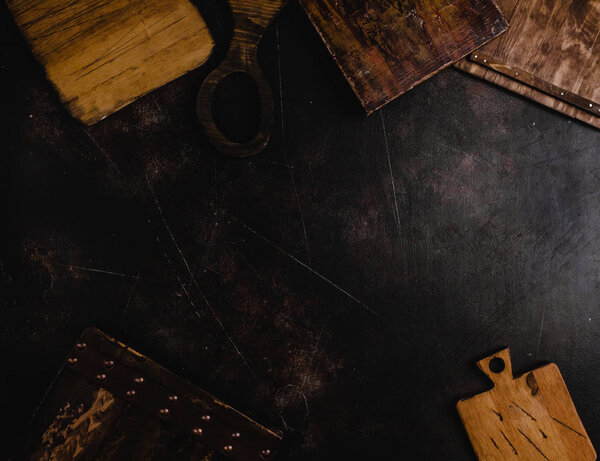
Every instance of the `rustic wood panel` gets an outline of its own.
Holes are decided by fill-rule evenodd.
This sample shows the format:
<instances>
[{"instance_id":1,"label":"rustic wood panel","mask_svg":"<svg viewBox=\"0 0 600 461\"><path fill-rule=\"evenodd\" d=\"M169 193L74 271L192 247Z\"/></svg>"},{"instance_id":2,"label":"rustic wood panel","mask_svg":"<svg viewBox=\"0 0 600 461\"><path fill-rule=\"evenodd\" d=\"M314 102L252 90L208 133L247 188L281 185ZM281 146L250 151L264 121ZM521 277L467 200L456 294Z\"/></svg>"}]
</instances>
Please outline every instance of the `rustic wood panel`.
<instances>
[{"instance_id":1,"label":"rustic wood panel","mask_svg":"<svg viewBox=\"0 0 600 461\"><path fill-rule=\"evenodd\" d=\"M479 460L501 460L524 459L589 461L596 459L595 451L580 420L557 365L550 364L526 373L517 379L513 378L509 349L505 349L478 362L478 367L494 382L494 388L471 398L459 401L456 406ZM499 370L493 369L493 361L497 361L505 367Z\"/></svg>"},{"instance_id":2,"label":"rustic wood panel","mask_svg":"<svg viewBox=\"0 0 600 461\"><path fill-rule=\"evenodd\" d=\"M456 61L504 31L508 25L492 0L435 0L394 2L387 0L380 0L367 2L356 0L300 0L306 12L367 112L371 113L445 67Z\"/></svg>"},{"instance_id":3,"label":"rustic wood panel","mask_svg":"<svg viewBox=\"0 0 600 461\"><path fill-rule=\"evenodd\" d=\"M465 59L456 64L458 68L518 93L565 114L600 128L600 86L599 82L600 56L600 45L597 40L600 33L600 4L596 2L582 2L571 0L552 2L541 0L525 1L505 0L500 3L502 9L510 18L511 28L506 34L480 49L478 53L483 54L502 64L502 68L521 69L535 77L535 83L519 81L506 73L498 72L497 66L485 65L481 62ZM579 99L588 100L585 109L575 101ZM570 94L577 95L576 99L563 97ZM558 92L547 90L550 88L561 88Z\"/></svg>"},{"instance_id":4,"label":"rustic wood panel","mask_svg":"<svg viewBox=\"0 0 600 461\"><path fill-rule=\"evenodd\" d=\"M232 459L242 461L273 457L282 438L155 363L151 360L93 328L88 328L69 355L55 382L37 412L16 459L68 461L145 459L200 460Z\"/></svg>"},{"instance_id":5,"label":"rustic wood panel","mask_svg":"<svg viewBox=\"0 0 600 461\"><path fill-rule=\"evenodd\" d=\"M187 0L6 0L16 22L64 103L73 116L88 124L95 123L145 94L204 63L213 49L213 40L203 19L195 7Z\"/></svg>"}]
</instances>

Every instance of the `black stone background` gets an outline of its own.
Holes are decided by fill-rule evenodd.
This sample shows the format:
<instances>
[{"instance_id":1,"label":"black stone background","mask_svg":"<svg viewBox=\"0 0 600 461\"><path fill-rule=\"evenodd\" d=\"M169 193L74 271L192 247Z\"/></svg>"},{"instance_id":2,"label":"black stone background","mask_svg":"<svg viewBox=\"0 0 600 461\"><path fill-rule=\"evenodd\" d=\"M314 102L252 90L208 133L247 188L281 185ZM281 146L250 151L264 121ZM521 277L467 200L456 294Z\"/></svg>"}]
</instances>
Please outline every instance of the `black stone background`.
<instances>
[{"instance_id":1,"label":"black stone background","mask_svg":"<svg viewBox=\"0 0 600 461\"><path fill-rule=\"evenodd\" d=\"M389 459L474 460L474 455L454 407L458 398L489 389L489 382L474 366L475 360L510 345L516 374L552 360L559 366L592 441L600 448L600 312L598 308L600 253L599 150L600 132L451 68L444 71L367 118L300 7L292 1L262 41L260 59L274 91L276 119L271 143L263 153L243 161L220 156L205 140L195 118L195 95L205 75L223 55L232 25L223 1L205 0L201 6L219 43L211 63L161 88L96 125L85 128L67 114L19 34L4 4L0 7L2 151L0 155L0 342L1 346L0 403L7 424L1 433L2 451L14 444L74 341L86 326L94 324L261 422L286 434L280 460Z\"/></svg>"}]
</instances>

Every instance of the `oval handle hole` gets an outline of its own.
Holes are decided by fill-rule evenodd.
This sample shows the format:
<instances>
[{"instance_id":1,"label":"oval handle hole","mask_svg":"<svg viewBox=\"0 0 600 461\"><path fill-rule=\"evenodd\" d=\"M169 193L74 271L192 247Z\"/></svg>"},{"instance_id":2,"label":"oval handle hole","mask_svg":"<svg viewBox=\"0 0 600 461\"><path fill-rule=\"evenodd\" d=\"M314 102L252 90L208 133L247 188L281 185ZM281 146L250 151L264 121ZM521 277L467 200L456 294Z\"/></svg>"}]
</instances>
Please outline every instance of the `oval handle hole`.
<instances>
[{"instance_id":1,"label":"oval handle hole","mask_svg":"<svg viewBox=\"0 0 600 461\"><path fill-rule=\"evenodd\" d=\"M489 368L492 373L498 374L505 370L505 364L504 360L498 357L495 357L489 361Z\"/></svg>"},{"instance_id":2,"label":"oval handle hole","mask_svg":"<svg viewBox=\"0 0 600 461\"><path fill-rule=\"evenodd\" d=\"M260 96L256 82L249 74L239 71L228 75L218 83L213 94L211 104L212 115L216 125L224 136L231 141L238 143L246 143L254 139L259 130L261 115L261 105Z\"/></svg>"}]
</instances>

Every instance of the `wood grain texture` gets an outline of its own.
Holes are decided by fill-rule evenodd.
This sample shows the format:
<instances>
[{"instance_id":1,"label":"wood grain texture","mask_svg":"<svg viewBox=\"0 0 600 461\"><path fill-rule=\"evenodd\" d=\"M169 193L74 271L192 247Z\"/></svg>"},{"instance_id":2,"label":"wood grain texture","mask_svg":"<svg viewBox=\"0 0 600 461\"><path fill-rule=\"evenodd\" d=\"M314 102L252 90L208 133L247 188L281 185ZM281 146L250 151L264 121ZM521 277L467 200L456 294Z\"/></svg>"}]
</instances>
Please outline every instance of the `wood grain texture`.
<instances>
[{"instance_id":1,"label":"wood grain texture","mask_svg":"<svg viewBox=\"0 0 600 461\"><path fill-rule=\"evenodd\" d=\"M87 125L97 122L143 95L204 63L213 50L213 40L203 19L195 7L186 0L6 0L16 22L67 108L74 116Z\"/></svg>"},{"instance_id":2,"label":"wood grain texture","mask_svg":"<svg viewBox=\"0 0 600 461\"><path fill-rule=\"evenodd\" d=\"M600 4L596 2L584 2L573 0L550 1L542 0L525 1L519 0L501 0L499 4L506 17L510 19L511 28L506 34L481 48L478 52L489 56L509 69L521 69L535 77L535 81L525 83L472 59L464 59L456 64L458 68L520 94L544 105L596 127L600 129L600 50L598 42L600 19ZM558 88L589 102L586 111L573 100L560 98L562 91L557 94L547 88Z\"/></svg>"},{"instance_id":3,"label":"wood grain texture","mask_svg":"<svg viewBox=\"0 0 600 461\"><path fill-rule=\"evenodd\" d=\"M137 352L94 328L87 328L69 357L37 411L16 459L68 461L75 460L161 460L168 459L195 460L230 459L240 461L274 458L281 437ZM160 415L158 408L170 408L166 416ZM122 389L134 390L133 396L126 396ZM197 429L200 424L204 427L197 435L189 426ZM119 373L126 368L131 372L129 376ZM104 372L104 378L98 379L98 371ZM143 378L137 384L131 376ZM186 419L197 414L204 416L192 419ZM222 427L228 428L223 435ZM85 373L91 369L92 375Z\"/></svg>"},{"instance_id":4,"label":"wood grain texture","mask_svg":"<svg viewBox=\"0 0 600 461\"><path fill-rule=\"evenodd\" d=\"M494 388L486 392L458 402L457 408L479 460L506 460L519 459L536 460L587 461L596 459L595 451L580 420L557 365L550 364L526 373L518 378L513 378L509 349L505 349L480 361L476 364L494 382ZM497 373L490 365L493 360L502 362L505 368Z\"/></svg>"},{"instance_id":5,"label":"wood grain texture","mask_svg":"<svg viewBox=\"0 0 600 461\"><path fill-rule=\"evenodd\" d=\"M434 0L393 2L388 0L300 0L313 24L367 112L371 113L445 67L456 61L504 31L508 25L492 0Z\"/></svg>"},{"instance_id":6,"label":"wood grain texture","mask_svg":"<svg viewBox=\"0 0 600 461\"><path fill-rule=\"evenodd\" d=\"M221 152L233 157L246 157L262 151L269 141L273 117L273 108L272 93L269 85L259 67L257 56L258 45L266 28L287 2L287 0L229 0L233 17L234 27L232 40L226 57L221 64L208 75L200 89L197 100L197 115L210 142ZM259 128L255 136L249 142L236 142L229 139L223 134L215 122L212 110L212 99L215 91L220 82L228 76L236 72L247 73L256 84L260 100L261 108Z\"/></svg>"}]
</instances>

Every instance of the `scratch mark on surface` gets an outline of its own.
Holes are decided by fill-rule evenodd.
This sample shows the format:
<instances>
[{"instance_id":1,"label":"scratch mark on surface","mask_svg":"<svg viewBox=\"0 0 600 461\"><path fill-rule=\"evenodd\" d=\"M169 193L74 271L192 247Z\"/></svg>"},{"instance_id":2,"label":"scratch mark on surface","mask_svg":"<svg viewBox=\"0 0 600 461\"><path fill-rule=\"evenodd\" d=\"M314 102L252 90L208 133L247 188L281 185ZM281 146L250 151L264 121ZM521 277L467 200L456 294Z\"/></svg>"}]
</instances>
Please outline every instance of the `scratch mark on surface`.
<instances>
[{"instance_id":1,"label":"scratch mark on surface","mask_svg":"<svg viewBox=\"0 0 600 461\"><path fill-rule=\"evenodd\" d=\"M182 260L192 281L209 309L214 319L215 319L228 340L247 368L254 374L254 371L245 358L225 327L216 311L203 292L196 280L190 266L181 249L176 241L174 236L167 222L154 190L151 185L148 176L145 175L146 182L154 200L157 210L170 237ZM197 316L201 318L191 297L178 275L177 278L190 303L194 309Z\"/></svg>"},{"instance_id":2,"label":"scratch mark on surface","mask_svg":"<svg viewBox=\"0 0 600 461\"><path fill-rule=\"evenodd\" d=\"M84 132L87 136L94 144L101 153L102 153L109 163L117 172L123 179L124 177L118 166L116 165L112 159L100 144L90 135L88 131L84 128Z\"/></svg>"},{"instance_id":3,"label":"scratch mark on surface","mask_svg":"<svg viewBox=\"0 0 600 461\"><path fill-rule=\"evenodd\" d=\"M383 317L377 312L335 283L321 274L305 263L275 244L253 229L230 214L227 214L228 217L236 222L271 247L275 249L306 269L316 276L348 297L364 308L370 313L383 320Z\"/></svg>"},{"instance_id":4,"label":"scratch mark on surface","mask_svg":"<svg viewBox=\"0 0 600 461\"><path fill-rule=\"evenodd\" d=\"M320 341L326 326L330 318L328 317L325 321L321 329L311 355L310 364L309 362L308 370L304 377L302 384L302 387L304 387L309 376L310 376L311 372L312 364L320 343Z\"/></svg>"},{"instance_id":5,"label":"scratch mark on surface","mask_svg":"<svg viewBox=\"0 0 600 461\"><path fill-rule=\"evenodd\" d=\"M56 263L57 266L64 267L71 269L87 272L90 272L116 276L124 278L139 279L139 274L136 276L129 274L121 273L112 271L93 268L79 266Z\"/></svg>"},{"instance_id":6,"label":"scratch mark on surface","mask_svg":"<svg viewBox=\"0 0 600 461\"><path fill-rule=\"evenodd\" d=\"M129 295L125 306L121 315L121 319L124 319L129 306L132 299L134 295L138 285L141 273L139 271L136 277L135 282L131 290Z\"/></svg>"},{"instance_id":7,"label":"scratch mark on surface","mask_svg":"<svg viewBox=\"0 0 600 461\"><path fill-rule=\"evenodd\" d=\"M277 54L278 60L279 93L280 107L280 119L282 143L281 151L284 162L289 174L293 189L300 218L307 255L308 264L312 266L311 256L304 216L299 197L292 168L290 167L285 148L285 138L284 115L284 97L283 82L281 62L280 42L279 37L279 22L276 27Z\"/></svg>"},{"instance_id":8,"label":"scratch mark on surface","mask_svg":"<svg viewBox=\"0 0 600 461\"><path fill-rule=\"evenodd\" d=\"M543 304L542 307L542 314L538 339L537 347L536 352L536 358L539 354L539 353L542 337L544 323L545 311L545 304Z\"/></svg>"},{"instance_id":9,"label":"scratch mark on surface","mask_svg":"<svg viewBox=\"0 0 600 461\"><path fill-rule=\"evenodd\" d=\"M549 458L542 452L540 448L538 448L536 444L524 433L520 430L522 429L518 429L518 430L521 434L544 458L545 459L549 461Z\"/></svg>"},{"instance_id":10,"label":"scratch mark on surface","mask_svg":"<svg viewBox=\"0 0 600 461\"><path fill-rule=\"evenodd\" d=\"M305 394L300 387L297 386L293 384L288 384L285 386L293 389L303 398L306 414L306 416L310 416L309 408L307 398Z\"/></svg>"},{"instance_id":11,"label":"scratch mark on surface","mask_svg":"<svg viewBox=\"0 0 600 461\"><path fill-rule=\"evenodd\" d=\"M498 416L500 421L502 422L503 420L503 416L497 411L493 409L492 408L493 413L494 413Z\"/></svg>"},{"instance_id":12,"label":"scratch mark on surface","mask_svg":"<svg viewBox=\"0 0 600 461\"><path fill-rule=\"evenodd\" d=\"M517 407L525 414L535 422L537 421L536 418L519 405L516 402L512 401L513 404Z\"/></svg>"},{"instance_id":13,"label":"scratch mark on surface","mask_svg":"<svg viewBox=\"0 0 600 461\"><path fill-rule=\"evenodd\" d=\"M499 450L499 448L495 441L491 436L490 438L494 446Z\"/></svg>"},{"instance_id":14,"label":"scratch mark on surface","mask_svg":"<svg viewBox=\"0 0 600 461\"><path fill-rule=\"evenodd\" d=\"M572 431L578 435L582 437L587 439L587 437L583 434L579 432L573 428L561 421L551 416L552 419L563 426Z\"/></svg>"},{"instance_id":15,"label":"scratch mark on surface","mask_svg":"<svg viewBox=\"0 0 600 461\"><path fill-rule=\"evenodd\" d=\"M518 456L518 452L517 451L513 445L501 429L500 431L502 435L506 441L510 446L511 447L514 454Z\"/></svg>"},{"instance_id":16,"label":"scratch mark on surface","mask_svg":"<svg viewBox=\"0 0 600 461\"><path fill-rule=\"evenodd\" d=\"M391 181L393 195L395 208L395 213L393 213L396 219L397 224L398 228L399 233L401 229L401 224L395 184L393 172L391 162L390 152L388 142L387 130L386 129L385 120L383 116L383 111L379 111L382 126L384 142L388 163Z\"/></svg>"}]
</instances>

